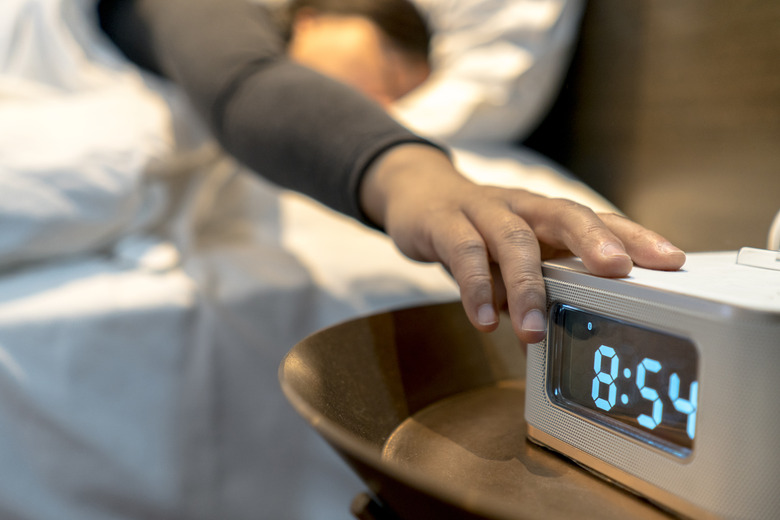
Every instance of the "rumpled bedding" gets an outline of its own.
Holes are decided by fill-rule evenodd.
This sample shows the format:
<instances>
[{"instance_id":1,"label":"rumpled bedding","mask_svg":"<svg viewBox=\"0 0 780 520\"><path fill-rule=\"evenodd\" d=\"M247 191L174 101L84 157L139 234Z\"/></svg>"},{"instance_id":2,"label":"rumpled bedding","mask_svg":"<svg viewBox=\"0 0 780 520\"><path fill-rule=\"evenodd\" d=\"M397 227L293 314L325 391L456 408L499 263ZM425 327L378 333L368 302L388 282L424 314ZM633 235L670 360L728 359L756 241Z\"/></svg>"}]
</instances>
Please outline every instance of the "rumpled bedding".
<instances>
[{"instance_id":1,"label":"rumpled bedding","mask_svg":"<svg viewBox=\"0 0 780 520\"><path fill-rule=\"evenodd\" d=\"M297 194L277 189L223 155L191 111L184 96L173 86L139 71L121 57L96 29L91 0L4 0L0 5L0 519L33 519L226 518L345 519L350 501L363 487L289 407L278 388L277 368L285 352L305 335L345 319L390 308L455 299L458 291L441 267L406 261L386 237ZM477 181L527 186L541 192L572 197L599 208L612 209L608 203L540 158L503 145L485 144L454 150L459 165Z\"/></svg>"}]
</instances>

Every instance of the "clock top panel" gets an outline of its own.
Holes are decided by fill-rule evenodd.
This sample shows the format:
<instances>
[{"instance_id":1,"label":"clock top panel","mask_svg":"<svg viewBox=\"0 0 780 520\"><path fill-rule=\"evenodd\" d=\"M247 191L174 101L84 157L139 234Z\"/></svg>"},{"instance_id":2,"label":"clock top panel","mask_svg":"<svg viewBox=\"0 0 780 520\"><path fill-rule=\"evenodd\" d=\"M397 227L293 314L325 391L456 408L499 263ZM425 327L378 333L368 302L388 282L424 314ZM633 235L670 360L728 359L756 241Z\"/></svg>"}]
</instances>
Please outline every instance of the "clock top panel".
<instances>
[{"instance_id":1,"label":"clock top panel","mask_svg":"<svg viewBox=\"0 0 780 520\"><path fill-rule=\"evenodd\" d=\"M670 293L693 297L742 308L780 316L780 252L764 250L757 250L758 256L752 251L759 262L750 262L771 265L776 262L778 269L738 263L738 255L741 259L746 256L735 251L727 252L689 253L685 264L680 271L657 271L635 267L627 277L618 279L597 279L593 276L593 285L600 289L620 292L622 283L634 287L639 286ZM579 258L564 258L545 262L546 274L552 270L582 274L589 274Z\"/></svg>"}]
</instances>

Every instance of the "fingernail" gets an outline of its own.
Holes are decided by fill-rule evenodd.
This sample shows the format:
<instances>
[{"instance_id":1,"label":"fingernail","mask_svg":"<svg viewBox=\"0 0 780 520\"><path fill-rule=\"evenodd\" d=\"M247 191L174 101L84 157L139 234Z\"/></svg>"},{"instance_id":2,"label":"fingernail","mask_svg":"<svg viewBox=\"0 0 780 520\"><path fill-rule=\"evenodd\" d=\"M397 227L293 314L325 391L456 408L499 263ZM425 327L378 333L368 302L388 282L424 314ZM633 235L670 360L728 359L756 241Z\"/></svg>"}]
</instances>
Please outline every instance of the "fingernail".
<instances>
[{"instance_id":1,"label":"fingernail","mask_svg":"<svg viewBox=\"0 0 780 520\"><path fill-rule=\"evenodd\" d=\"M602 255L606 257L628 257L628 256L624 249L616 244L612 243L607 243L602 249Z\"/></svg>"},{"instance_id":2,"label":"fingernail","mask_svg":"<svg viewBox=\"0 0 780 520\"><path fill-rule=\"evenodd\" d=\"M477 317L479 324L487 326L496 323L497 319L496 314L492 305L488 304L483 304L478 308Z\"/></svg>"},{"instance_id":3,"label":"fingernail","mask_svg":"<svg viewBox=\"0 0 780 520\"><path fill-rule=\"evenodd\" d=\"M546 330L546 322L544 314L540 311L535 309L528 312L525 316L522 322L522 330L530 332L542 332Z\"/></svg>"},{"instance_id":4,"label":"fingernail","mask_svg":"<svg viewBox=\"0 0 780 520\"><path fill-rule=\"evenodd\" d=\"M676 254L683 253L683 251L675 246L668 242L663 242L658 245L658 250L665 254Z\"/></svg>"}]
</instances>

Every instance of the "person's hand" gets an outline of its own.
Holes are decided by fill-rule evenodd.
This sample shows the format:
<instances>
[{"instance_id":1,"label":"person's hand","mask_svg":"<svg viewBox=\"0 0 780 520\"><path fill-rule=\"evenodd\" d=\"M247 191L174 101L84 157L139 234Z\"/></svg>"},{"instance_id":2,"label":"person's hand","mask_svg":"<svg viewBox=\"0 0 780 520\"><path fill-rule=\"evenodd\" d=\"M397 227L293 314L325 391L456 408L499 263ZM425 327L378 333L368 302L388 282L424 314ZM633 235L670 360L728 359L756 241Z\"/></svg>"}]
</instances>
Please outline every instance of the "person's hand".
<instances>
[{"instance_id":1,"label":"person's hand","mask_svg":"<svg viewBox=\"0 0 780 520\"><path fill-rule=\"evenodd\" d=\"M450 272L460 287L462 302L471 323L481 331L493 331L498 323L498 310L506 304L516 334L523 342L532 343L542 340L545 334L545 291L541 268L541 260L564 254L579 255L589 272L601 276L618 277L627 275L635 264L652 269L677 270L684 264L685 255L661 236L621 216L614 214L597 214L586 207L567 200L547 198L522 190L477 185L457 173L446 154L428 146L412 144L394 147L379 158L363 180L360 192L364 213L377 224L383 227L404 254L415 260L439 262Z\"/></svg>"}]
</instances>

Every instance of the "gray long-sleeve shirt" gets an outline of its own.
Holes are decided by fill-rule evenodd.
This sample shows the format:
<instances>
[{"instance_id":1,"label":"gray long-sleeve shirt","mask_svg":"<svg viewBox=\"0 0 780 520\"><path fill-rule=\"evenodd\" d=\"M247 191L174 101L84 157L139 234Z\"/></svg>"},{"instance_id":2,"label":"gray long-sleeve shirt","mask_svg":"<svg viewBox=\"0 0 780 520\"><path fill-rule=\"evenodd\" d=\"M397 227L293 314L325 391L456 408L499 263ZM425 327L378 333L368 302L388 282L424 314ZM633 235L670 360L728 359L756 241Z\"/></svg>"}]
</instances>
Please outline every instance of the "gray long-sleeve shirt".
<instances>
[{"instance_id":1,"label":"gray long-sleeve shirt","mask_svg":"<svg viewBox=\"0 0 780 520\"><path fill-rule=\"evenodd\" d=\"M242 0L101 0L99 7L101 26L120 49L137 64L169 78L182 87L226 151L256 172L279 185L307 194L341 212L367 222L360 208L358 192L362 177L374 159L392 146L410 142L433 144L396 123L380 106L352 89L288 59L281 30L267 10Z\"/></svg>"}]
</instances>

